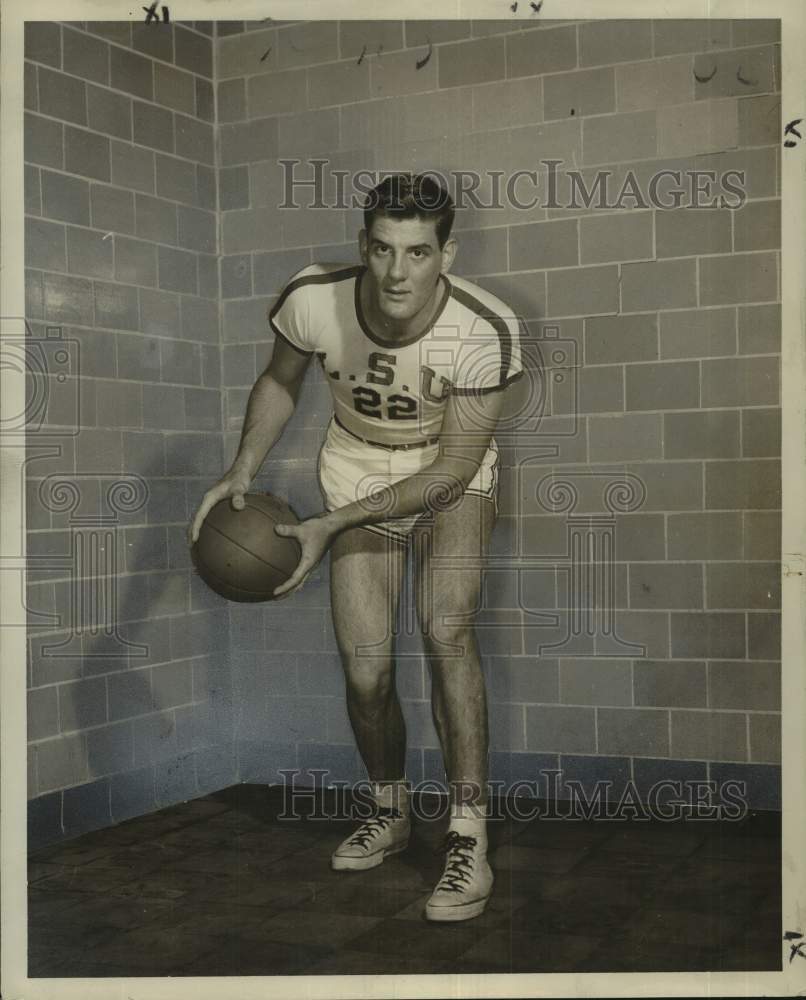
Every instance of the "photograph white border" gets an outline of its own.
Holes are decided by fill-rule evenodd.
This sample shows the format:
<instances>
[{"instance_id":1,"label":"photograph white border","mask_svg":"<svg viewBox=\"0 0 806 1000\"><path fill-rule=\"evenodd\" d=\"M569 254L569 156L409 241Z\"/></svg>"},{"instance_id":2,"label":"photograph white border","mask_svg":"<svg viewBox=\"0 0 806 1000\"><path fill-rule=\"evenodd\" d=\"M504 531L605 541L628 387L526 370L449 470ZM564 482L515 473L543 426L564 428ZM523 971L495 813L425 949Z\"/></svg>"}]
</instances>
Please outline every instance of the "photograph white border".
<instances>
[{"instance_id":1,"label":"photograph white border","mask_svg":"<svg viewBox=\"0 0 806 1000\"><path fill-rule=\"evenodd\" d=\"M27 979L26 784L26 616L18 572L0 573L0 737L0 908L2 921L1 984L3 1000L48 1000L52 998L158 1000L172 998L262 1000L266 998L473 997L792 996L806 990L806 960L797 956L789 963L782 939L782 972L701 973L436 975L66 979ZM793 149L781 149L782 217L782 474L783 478L782 605L782 711L783 929L806 932L806 874L803 847L806 830L806 670L806 417L803 398L806 385L806 272L804 268L806 125L803 140ZM295 19L319 20L446 19L561 19L782 18L782 121L806 118L806 4L801 0L769 0L764 4L683 0L672 5L655 0L562 0L545 0L538 16L524 0L512 14L509 0L444 3L439 10L427 0L408 0L404 12L364 1L312 0L308 2L224 0L167 0L172 20ZM0 109L0 254L0 317L24 317L23 88L23 20L137 20L142 17L140 0L114 3L107 0L6 0L2 10ZM25 556L19 550L25 531L25 497L20 488L25 449L0 437L0 553L5 560ZM0 371L0 422L25 409L24 373L4 370Z\"/></svg>"}]
</instances>

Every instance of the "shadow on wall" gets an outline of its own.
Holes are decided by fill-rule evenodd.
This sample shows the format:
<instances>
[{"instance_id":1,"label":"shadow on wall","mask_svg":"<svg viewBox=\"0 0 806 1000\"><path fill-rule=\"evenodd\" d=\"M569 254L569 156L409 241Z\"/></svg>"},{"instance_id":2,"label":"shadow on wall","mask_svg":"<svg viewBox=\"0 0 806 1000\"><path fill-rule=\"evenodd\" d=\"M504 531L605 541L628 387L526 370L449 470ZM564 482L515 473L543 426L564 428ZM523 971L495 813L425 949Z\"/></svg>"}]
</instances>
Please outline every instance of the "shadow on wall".
<instances>
[{"instance_id":1,"label":"shadow on wall","mask_svg":"<svg viewBox=\"0 0 806 1000\"><path fill-rule=\"evenodd\" d=\"M64 478L77 482L79 503L71 512L54 513L66 555L73 554L69 578L55 581L55 604L60 621L53 627L35 628L34 684L69 680L58 685L57 729L51 732L35 732L29 737L61 736L44 744L33 743L37 765L35 794L81 783L112 781L112 816L115 822L139 811L114 794L117 785L135 784L145 810L231 784L235 773L232 725L232 689L228 651L228 608L197 578L192 568L186 538L188 510L220 459L220 437L195 456L168 436L166 459L152 450L121 475L73 474ZM122 485L115 501L114 484Z\"/></svg>"}]
</instances>

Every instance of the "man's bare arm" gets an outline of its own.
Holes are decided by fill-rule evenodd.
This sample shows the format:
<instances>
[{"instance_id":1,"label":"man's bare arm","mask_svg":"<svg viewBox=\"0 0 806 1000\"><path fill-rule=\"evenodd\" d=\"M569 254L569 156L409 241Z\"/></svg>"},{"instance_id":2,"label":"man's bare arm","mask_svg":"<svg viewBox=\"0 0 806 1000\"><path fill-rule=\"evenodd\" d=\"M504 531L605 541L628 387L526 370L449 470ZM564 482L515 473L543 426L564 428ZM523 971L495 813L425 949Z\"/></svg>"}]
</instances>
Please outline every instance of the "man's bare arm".
<instances>
[{"instance_id":1,"label":"man's bare arm","mask_svg":"<svg viewBox=\"0 0 806 1000\"><path fill-rule=\"evenodd\" d=\"M237 453L232 466L252 478L257 474L267 454L279 438L294 410L311 355L302 354L277 336L271 362L256 381L250 394Z\"/></svg>"},{"instance_id":2,"label":"man's bare arm","mask_svg":"<svg viewBox=\"0 0 806 1000\"><path fill-rule=\"evenodd\" d=\"M201 525L209 512L220 500L231 497L234 508L239 509L245 504L243 498L269 451L281 435L294 410L311 355L304 354L294 349L281 338L276 337L271 362L256 381L250 394L237 454L228 472L205 494L192 522L189 533L190 545L197 540Z\"/></svg>"}]
</instances>

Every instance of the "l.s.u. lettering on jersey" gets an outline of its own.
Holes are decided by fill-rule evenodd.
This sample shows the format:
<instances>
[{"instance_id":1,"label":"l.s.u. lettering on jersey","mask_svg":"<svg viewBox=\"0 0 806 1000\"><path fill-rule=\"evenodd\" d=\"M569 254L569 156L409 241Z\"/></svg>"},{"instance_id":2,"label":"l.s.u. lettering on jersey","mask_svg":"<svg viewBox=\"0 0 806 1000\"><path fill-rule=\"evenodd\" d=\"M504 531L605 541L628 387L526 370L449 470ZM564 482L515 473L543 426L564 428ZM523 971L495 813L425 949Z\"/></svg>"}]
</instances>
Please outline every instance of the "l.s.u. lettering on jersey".
<instances>
[{"instance_id":1,"label":"l.s.u. lettering on jersey","mask_svg":"<svg viewBox=\"0 0 806 1000\"><path fill-rule=\"evenodd\" d=\"M366 379L370 383L387 386L393 386L395 379L395 366L397 362L397 355L372 352L369 357ZM420 396L429 402L440 403L446 399L451 387L450 380L442 375L438 375L432 368L421 364L420 369ZM408 391L408 385L402 384L403 390Z\"/></svg>"},{"instance_id":2,"label":"l.s.u. lettering on jersey","mask_svg":"<svg viewBox=\"0 0 806 1000\"><path fill-rule=\"evenodd\" d=\"M351 434L383 444L395 445L416 443L439 435L447 400L452 393L477 394L499 389L523 375L518 321L498 298L459 277L441 275L441 299L431 324L424 330L394 344L382 340L368 325L361 308L360 285L366 267L316 263L303 269L292 278L268 314L271 330L302 354L317 354L328 379L334 403L334 418Z\"/></svg>"},{"instance_id":3,"label":"l.s.u. lettering on jersey","mask_svg":"<svg viewBox=\"0 0 806 1000\"><path fill-rule=\"evenodd\" d=\"M357 413L375 420L419 420L421 415L419 399L425 403L444 404L450 390L450 382L442 376L436 376L432 369L421 365L419 396L406 395L410 388L405 382L396 387L395 374L397 355L372 352L368 359L365 381L373 385L360 385L352 387L353 404ZM327 353L319 352L320 362L330 378L338 381L341 377L341 371L327 371ZM438 396L431 391L436 378L441 384ZM389 391L378 390L375 386L387 387ZM356 376L347 376L351 381Z\"/></svg>"}]
</instances>

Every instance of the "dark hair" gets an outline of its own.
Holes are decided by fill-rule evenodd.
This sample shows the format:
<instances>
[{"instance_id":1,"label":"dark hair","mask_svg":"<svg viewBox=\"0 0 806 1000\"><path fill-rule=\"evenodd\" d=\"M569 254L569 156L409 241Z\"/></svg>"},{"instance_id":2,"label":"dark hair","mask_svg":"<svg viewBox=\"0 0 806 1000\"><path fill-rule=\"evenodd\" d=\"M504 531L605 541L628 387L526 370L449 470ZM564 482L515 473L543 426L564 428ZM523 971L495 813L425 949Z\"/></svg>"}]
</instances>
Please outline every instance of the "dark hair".
<instances>
[{"instance_id":1,"label":"dark hair","mask_svg":"<svg viewBox=\"0 0 806 1000\"><path fill-rule=\"evenodd\" d=\"M387 176L369 193L363 208L365 228L368 234L376 216L404 219L416 218L435 221L438 244L441 250L450 236L454 218L454 205L448 191L428 174L395 173Z\"/></svg>"}]
</instances>

